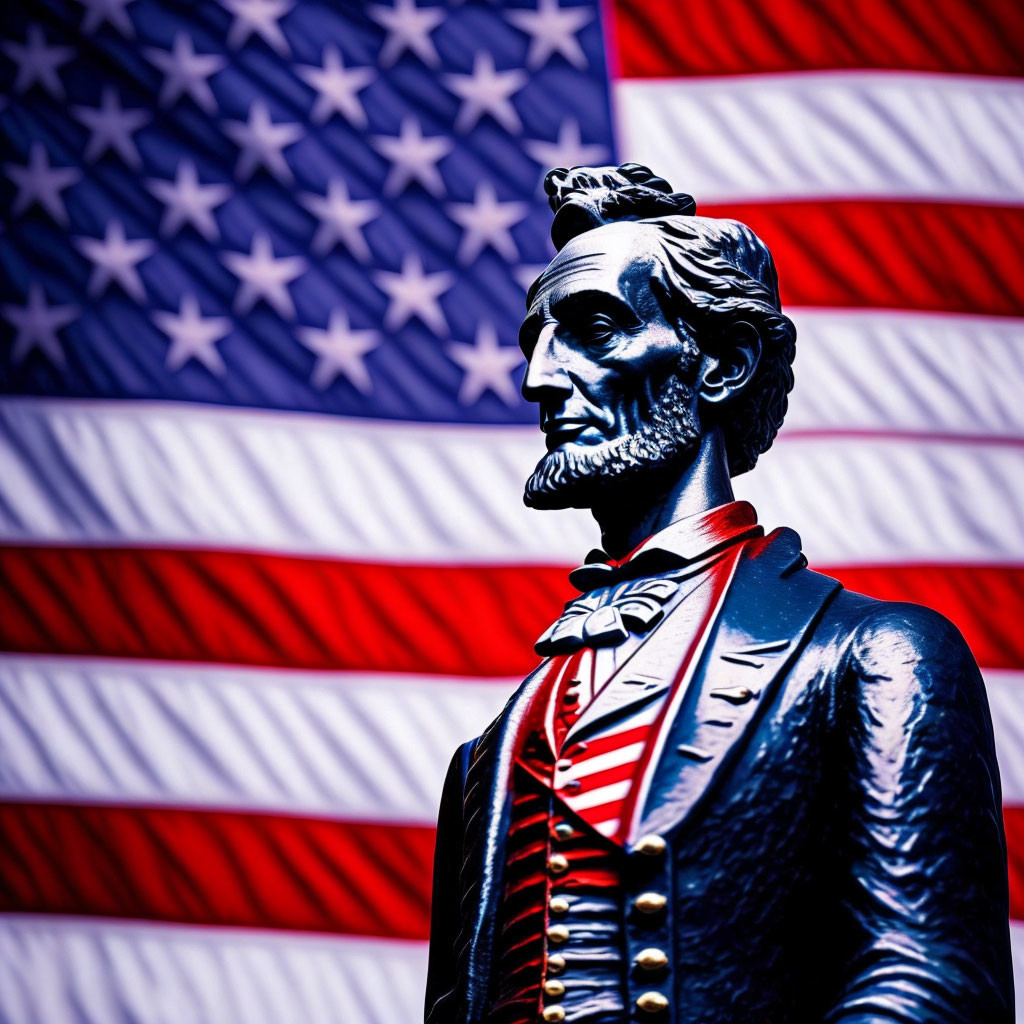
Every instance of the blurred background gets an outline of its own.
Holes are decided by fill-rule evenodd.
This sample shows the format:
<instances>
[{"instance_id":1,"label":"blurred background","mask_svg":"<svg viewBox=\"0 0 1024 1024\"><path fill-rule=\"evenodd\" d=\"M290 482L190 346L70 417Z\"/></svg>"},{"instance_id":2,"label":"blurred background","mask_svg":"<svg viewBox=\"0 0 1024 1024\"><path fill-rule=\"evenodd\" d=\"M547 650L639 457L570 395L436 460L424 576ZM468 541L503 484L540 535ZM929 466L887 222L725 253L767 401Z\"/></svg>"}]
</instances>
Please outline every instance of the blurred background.
<instances>
[{"instance_id":1,"label":"blurred background","mask_svg":"<svg viewBox=\"0 0 1024 1024\"><path fill-rule=\"evenodd\" d=\"M1002 769L1014 918L1024 915L1024 97L1024 8L1012 0L731 0L481 3L331 3L312 0L25 0L2 11L0 391L0 1020L7 1024L410 1024L421 1016L435 804L450 752L484 726L535 661L531 645L571 594L565 575L599 539L586 514L525 511L521 484L543 449L533 410L518 397L523 365L515 340L526 288L552 254L542 176L550 166L639 160L697 199L700 213L747 221L775 252L786 308L799 327L795 390L784 434L752 475L736 481L766 525L797 528L810 561L861 592L935 606L963 630L986 674ZM1024 965L1024 925L1010 924Z\"/></svg>"}]
</instances>

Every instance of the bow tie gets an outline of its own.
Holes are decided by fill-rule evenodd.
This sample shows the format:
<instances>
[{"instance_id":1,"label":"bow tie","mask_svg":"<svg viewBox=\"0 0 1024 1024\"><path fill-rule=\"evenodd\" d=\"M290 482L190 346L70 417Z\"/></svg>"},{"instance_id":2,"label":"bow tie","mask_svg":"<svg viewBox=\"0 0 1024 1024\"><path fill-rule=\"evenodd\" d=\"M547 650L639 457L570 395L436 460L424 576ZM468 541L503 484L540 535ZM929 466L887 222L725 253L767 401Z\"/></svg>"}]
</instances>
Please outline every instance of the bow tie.
<instances>
[{"instance_id":1,"label":"bow tie","mask_svg":"<svg viewBox=\"0 0 1024 1024\"><path fill-rule=\"evenodd\" d=\"M597 548L589 553L585 564L571 571L568 577L574 587L584 593L614 585L643 576L649 577L687 566L692 561L662 548L651 548L620 564L610 564L606 553Z\"/></svg>"},{"instance_id":2,"label":"bow tie","mask_svg":"<svg viewBox=\"0 0 1024 1024\"><path fill-rule=\"evenodd\" d=\"M618 646L632 633L645 634L664 616L664 606L677 592L680 581L666 578L639 579L618 591L605 590L589 593L567 604L562 615L535 643L535 652L543 657L575 651L585 646L593 647Z\"/></svg>"}]
</instances>

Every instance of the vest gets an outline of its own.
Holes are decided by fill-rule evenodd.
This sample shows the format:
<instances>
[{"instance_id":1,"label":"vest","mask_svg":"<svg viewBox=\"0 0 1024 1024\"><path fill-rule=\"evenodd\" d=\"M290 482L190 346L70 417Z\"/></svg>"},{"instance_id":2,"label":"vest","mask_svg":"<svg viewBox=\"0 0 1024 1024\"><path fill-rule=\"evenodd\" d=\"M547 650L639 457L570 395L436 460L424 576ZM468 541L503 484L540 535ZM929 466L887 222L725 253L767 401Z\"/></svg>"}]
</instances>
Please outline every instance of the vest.
<instances>
[{"instance_id":1,"label":"vest","mask_svg":"<svg viewBox=\"0 0 1024 1024\"><path fill-rule=\"evenodd\" d=\"M490 1019L495 1024L531 1024L539 1020L572 1024L615 1024L626 1014L622 864L634 785L652 729L666 709L666 690L658 691L647 704L631 695L629 710L584 739L574 740L574 729L586 709L581 707L580 692L592 697L603 689L594 678L598 655L586 647L559 659L552 686L531 708L524 726L514 768L498 949L498 984ZM712 609L736 559L731 551L689 580L681 595L694 619L694 640L708 628Z\"/></svg>"}]
</instances>

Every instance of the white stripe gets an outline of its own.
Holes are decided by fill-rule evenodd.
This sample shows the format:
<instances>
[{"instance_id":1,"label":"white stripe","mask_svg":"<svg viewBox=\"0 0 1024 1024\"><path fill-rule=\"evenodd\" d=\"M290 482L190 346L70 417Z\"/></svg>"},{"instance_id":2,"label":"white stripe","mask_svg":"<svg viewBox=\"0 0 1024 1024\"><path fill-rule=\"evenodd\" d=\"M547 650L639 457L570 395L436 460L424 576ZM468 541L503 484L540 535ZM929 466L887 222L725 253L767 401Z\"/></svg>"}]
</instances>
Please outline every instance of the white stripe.
<instances>
[{"instance_id":1,"label":"white stripe","mask_svg":"<svg viewBox=\"0 0 1024 1024\"><path fill-rule=\"evenodd\" d=\"M422 1019L427 944L300 935L295 933L157 925L85 919L0 915L0 1020L8 1024L334 1024L392 1024Z\"/></svg>"},{"instance_id":2,"label":"white stripe","mask_svg":"<svg viewBox=\"0 0 1024 1024\"><path fill-rule=\"evenodd\" d=\"M1018 1024L1024 1024L1024 923L1010 922L1010 936L1014 978L1015 1000L1015 1018Z\"/></svg>"},{"instance_id":3,"label":"white stripe","mask_svg":"<svg viewBox=\"0 0 1024 1024\"><path fill-rule=\"evenodd\" d=\"M541 448L533 428L416 427L187 406L7 399L0 400L0 540L59 543L230 547L406 563L576 563L598 539L592 520L583 511L535 512L521 506L521 487ZM756 471L738 479L738 489L771 525L790 525L802 534L808 556L822 564L877 562L1017 562L1024 549L1024 448L1001 444L824 437L781 440Z\"/></svg>"},{"instance_id":4,"label":"white stripe","mask_svg":"<svg viewBox=\"0 0 1024 1024\"><path fill-rule=\"evenodd\" d=\"M445 768L457 745L479 734L500 709L517 682L282 671L138 662L0 655L0 797L21 799L136 803L280 811L344 818L434 825Z\"/></svg>"},{"instance_id":5,"label":"white stripe","mask_svg":"<svg viewBox=\"0 0 1024 1024\"><path fill-rule=\"evenodd\" d=\"M575 795L563 793L560 794L567 805L575 811L580 812L607 803L624 799L628 793L632 784L630 780L615 783L601 787L580 795Z\"/></svg>"},{"instance_id":6,"label":"white stripe","mask_svg":"<svg viewBox=\"0 0 1024 1024\"><path fill-rule=\"evenodd\" d=\"M518 681L304 672L2 654L0 658L0 797L7 799L240 808L424 824L434 823L443 772L456 745L478 734L499 711ZM1024 672L985 670L985 679L994 723L1005 804L1024 805ZM565 778L621 764L622 750L578 762ZM626 759L637 756L641 743L624 748Z\"/></svg>"},{"instance_id":7,"label":"white stripe","mask_svg":"<svg viewBox=\"0 0 1024 1024\"><path fill-rule=\"evenodd\" d=\"M1003 804L1024 806L1024 672L986 670L984 676L992 715L1001 780Z\"/></svg>"},{"instance_id":8,"label":"white stripe","mask_svg":"<svg viewBox=\"0 0 1024 1024\"><path fill-rule=\"evenodd\" d=\"M590 757L582 756L568 770L559 772L558 777L559 781L587 778L597 773L622 766L638 759L644 748L645 743L641 741L620 747L602 754ZM603 739L606 735L612 734L602 734Z\"/></svg>"},{"instance_id":9,"label":"white stripe","mask_svg":"<svg viewBox=\"0 0 1024 1024\"><path fill-rule=\"evenodd\" d=\"M289 933L158 925L71 918L0 915L0 1019L7 1024L289 1024L390 1024L421 1019L427 945L364 939L326 938ZM1024 1021L1024 924L1010 922L1018 1021Z\"/></svg>"},{"instance_id":10,"label":"white stripe","mask_svg":"<svg viewBox=\"0 0 1024 1024\"><path fill-rule=\"evenodd\" d=\"M813 567L885 563L1019 563L1024 555L1024 447L912 440L871 440L823 437L790 439L768 453L754 472L736 479L736 494L753 502L765 527L789 526L797 530Z\"/></svg>"},{"instance_id":11,"label":"white stripe","mask_svg":"<svg viewBox=\"0 0 1024 1024\"><path fill-rule=\"evenodd\" d=\"M0 538L92 543L164 544L269 550L415 562L512 560L526 563L551 560L553 551L571 563L586 527L586 514L543 515L523 509L522 484L544 449L536 429L473 428L345 420L325 416L262 412L187 405L4 398L0 402Z\"/></svg>"},{"instance_id":12,"label":"white stripe","mask_svg":"<svg viewBox=\"0 0 1024 1024\"><path fill-rule=\"evenodd\" d=\"M625 80L613 85L621 147L631 160L646 164L703 203L763 199L861 196L1019 203L1024 200L1024 82L1014 79L893 72L839 72L825 71L697 79Z\"/></svg>"},{"instance_id":13,"label":"white stripe","mask_svg":"<svg viewBox=\"0 0 1024 1024\"><path fill-rule=\"evenodd\" d=\"M795 386L783 430L889 430L1024 438L1024 319L885 311L857 311L798 308L788 311L798 327Z\"/></svg>"}]
</instances>

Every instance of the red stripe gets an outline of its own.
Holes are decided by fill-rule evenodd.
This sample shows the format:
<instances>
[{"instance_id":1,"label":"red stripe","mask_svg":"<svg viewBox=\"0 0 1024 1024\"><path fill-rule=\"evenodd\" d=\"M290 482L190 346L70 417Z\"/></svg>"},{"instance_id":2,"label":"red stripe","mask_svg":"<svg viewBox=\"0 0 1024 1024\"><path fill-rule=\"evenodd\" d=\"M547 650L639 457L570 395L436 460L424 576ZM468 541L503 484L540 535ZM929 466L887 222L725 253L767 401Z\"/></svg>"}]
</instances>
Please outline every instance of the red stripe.
<instances>
[{"instance_id":1,"label":"red stripe","mask_svg":"<svg viewBox=\"0 0 1024 1024\"><path fill-rule=\"evenodd\" d=\"M206 925L283 928L420 940L428 937L429 869L435 836L430 828L345 823L269 815L130 807L0 804L0 911L126 917ZM1005 807L1004 813L1009 853L1011 917L1024 920L1024 807Z\"/></svg>"},{"instance_id":2,"label":"red stripe","mask_svg":"<svg viewBox=\"0 0 1024 1024\"><path fill-rule=\"evenodd\" d=\"M1009 886L1010 916L1012 920L1024 921L1024 806L1003 806L1003 815L1007 846Z\"/></svg>"},{"instance_id":3,"label":"red stripe","mask_svg":"<svg viewBox=\"0 0 1024 1024\"><path fill-rule=\"evenodd\" d=\"M566 581L566 567L439 567L376 565L245 553L135 549L0 547L0 649L37 653L251 664L282 667L492 676L522 676L536 664L532 642L548 626L572 591ZM951 618L963 632L982 666L1024 669L1024 566L889 565L826 569L852 589L874 596L929 605Z\"/></svg>"},{"instance_id":4,"label":"red stripe","mask_svg":"<svg viewBox=\"0 0 1024 1024\"><path fill-rule=\"evenodd\" d=\"M649 732L649 726L635 726L620 732L608 732L586 740L586 750L585 755L574 756L575 763L582 764L594 757L618 750L635 743L644 741ZM570 745L569 749L570 757L574 746Z\"/></svg>"},{"instance_id":5,"label":"red stripe","mask_svg":"<svg viewBox=\"0 0 1024 1024\"><path fill-rule=\"evenodd\" d=\"M277 815L135 807L49 805L0 803L0 910L127 917L191 923L320 931L426 940L429 929L429 878L435 831L430 828L330 821Z\"/></svg>"},{"instance_id":6,"label":"red stripe","mask_svg":"<svg viewBox=\"0 0 1024 1024\"><path fill-rule=\"evenodd\" d=\"M946 616L961 630L980 665L995 669L1019 669L1024 666L1024 631L1019 627L1024 618L1024 566L906 566L849 567L823 568L819 570L839 579L848 589L885 600L909 602L927 606Z\"/></svg>"},{"instance_id":7,"label":"red stripe","mask_svg":"<svg viewBox=\"0 0 1024 1024\"><path fill-rule=\"evenodd\" d=\"M748 224L769 246L779 269L783 305L898 308L1012 316L1024 316L1024 277L1018 270L1024 263L1024 208L1018 207L915 202L845 201L771 202L697 207L700 215L733 218Z\"/></svg>"},{"instance_id":8,"label":"red stripe","mask_svg":"<svg viewBox=\"0 0 1024 1024\"><path fill-rule=\"evenodd\" d=\"M0 649L87 655L223 662L281 667L434 673L491 676L524 674L537 662L531 647L571 594L564 567L434 567L377 565L320 559L218 551L86 548L0 547Z\"/></svg>"},{"instance_id":9,"label":"red stripe","mask_svg":"<svg viewBox=\"0 0 1024 1024\"><path fill-rule=\"evenodd\" d=\"M606 768L592 774L579 777L580 788L573 796L589 794L603 787L631 779L637 770L637 758L619 765ZM586 767L586 758L580 758L575 763L582 767ZM586 810L575 810L581 816L587 818L590 812ZM616 803L621 806L622 801L620 798Z\"/></svg>"},{"instance_id":10,"label":"red stripe","mask_svg":"<svg viewBox=\"0 0 1024 1024\"><path fill-rule=\"evenodd\" d=\"M837 69L892 69L998 75L1024 75L1024 7L1016 0L877 0L867 6L842 0L693 0L683 3L652 3L647 0L614 0L614 19L621 77L664 77Z\"/></svg>"}]
</instances>

